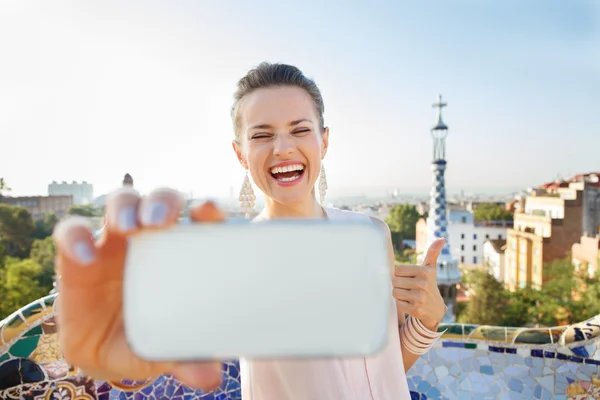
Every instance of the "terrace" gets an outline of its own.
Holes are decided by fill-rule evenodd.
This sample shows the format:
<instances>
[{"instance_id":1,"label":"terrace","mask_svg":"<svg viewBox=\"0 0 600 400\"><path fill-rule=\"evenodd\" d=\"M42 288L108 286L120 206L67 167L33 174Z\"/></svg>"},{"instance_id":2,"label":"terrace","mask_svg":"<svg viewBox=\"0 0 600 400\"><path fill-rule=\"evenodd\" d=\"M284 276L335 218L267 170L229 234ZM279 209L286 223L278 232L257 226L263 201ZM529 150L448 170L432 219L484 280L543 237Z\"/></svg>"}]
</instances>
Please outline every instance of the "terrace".
<instances>
[{"instance_id":1,"label":"terrace","mask_svg":"<svg viewBox=\"0 0 600 400\"><path fill-rule=\"evenodd\" d=\"M600 398L600 315L590 320L575 325L541 329L517 328L452 324L440 326L440 330L448 330L432 350L421 358L409 371L408 380L412 399L583 399ZM62 399L135 400L173 399L177 400L208 399L230 400L240 398L239 367L236 361L224 362L224 383L216 391L205 393L185 387L169 376L161 376L142 381L103 382L90 379L80 370L64 362L59 348L53 314L54 294L43 298L19 310L0 323L0 399Z\"/></svg>"}]
</instances>

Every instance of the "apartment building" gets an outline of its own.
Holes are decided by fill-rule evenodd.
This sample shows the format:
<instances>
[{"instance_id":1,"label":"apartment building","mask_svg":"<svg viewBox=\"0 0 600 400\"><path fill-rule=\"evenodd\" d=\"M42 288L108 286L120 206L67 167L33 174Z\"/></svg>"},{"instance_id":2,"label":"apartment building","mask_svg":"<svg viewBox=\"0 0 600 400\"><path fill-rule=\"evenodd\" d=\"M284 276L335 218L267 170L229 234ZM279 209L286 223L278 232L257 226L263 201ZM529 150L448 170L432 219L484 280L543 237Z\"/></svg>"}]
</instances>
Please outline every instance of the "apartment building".
<instances>
[{"instance_id":1,"label":"apartment building","mask_svg":"<svg viewBox=\"0 0 600 400\"><path fill-rule=\"evenodd\" d=\"M590 231L596 234L600 228L600 189L599 174L591 173L578 175L567 181L552 182L531 190L524 200L523 209L514 213L514 228L508 230L505 254L505 277L508 287L512 290L530 285L534 288L541 289L544 282L543 266L547 263L565 257L582 236L588 236Z\"/></svg>"},{"instance_id":2,"label":"apartment building","mask_svg":"<svg viewBox=\"0 0 600 400\"><path fill-rule=\"evenodd\" d=\"M67 211L73 204L73 195L66 195L64 196L34 196L12 197L3 197L2 202L10 205L23 207L29 211L33 220L43 219L47 213L55 213L60 218L66 215Z\"/></svg>"}]
</instances>

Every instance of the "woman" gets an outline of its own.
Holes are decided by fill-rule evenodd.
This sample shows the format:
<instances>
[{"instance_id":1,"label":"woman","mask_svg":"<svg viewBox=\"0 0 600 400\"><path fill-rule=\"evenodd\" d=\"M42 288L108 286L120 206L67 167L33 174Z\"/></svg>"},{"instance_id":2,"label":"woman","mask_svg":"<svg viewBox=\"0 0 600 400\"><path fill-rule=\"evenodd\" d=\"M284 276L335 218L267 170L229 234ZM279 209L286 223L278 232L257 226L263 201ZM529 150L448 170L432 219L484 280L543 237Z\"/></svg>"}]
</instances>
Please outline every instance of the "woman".
<instances>
[{"instance_id":1,"label":"woman","mask_svg":"<svg viewBox=\"0 0 600 400\"><path fill-rule=\"evenodd\" d=\"M86 224L77 218L62 221L55 231L60 292L57 311L61 349L67 361L83 369L88 375L106 380L141 379L170 372L184 383L205 390L218 386L221 378L219 362L203 363L181 363L147 362L136 357L128 347L124 334L122 314L122 283L127 236L140 229L160 229L176 223L184 203L177 191L160 188L143 199L131 188L121 188L107 199L105 233L96 242ZM314 184L320 179L320 191L326 187L322 165L329 143L329 130L324 123L324 104L318 87L294 66L262 63L239 81L232 113L235 135L233 148L242 167L250 173L256 186L265 194L265 208L256 219L263 220L286 217L307 218L368 218L362 214L321 207L315 197ZM242 361L242 395L244 399L260 400L267 399L410 399L405 372L440 337L435 331L446 309L436 285L436 260L445 242L438 240L430 247L424 266L408 265L396 267L392 279L397 308L391 318L388 344L383 351L372 357L361 359ZM196 222L218 222L224 219L223 213L213 204L209 202L190 210L190 218ZM243 209L250 212L254 197L246 174ZM374 223L389 231L383 222L373 218ZM390 239L390 257L393 261L393 252Z\"/></svg>"}]
</instances>

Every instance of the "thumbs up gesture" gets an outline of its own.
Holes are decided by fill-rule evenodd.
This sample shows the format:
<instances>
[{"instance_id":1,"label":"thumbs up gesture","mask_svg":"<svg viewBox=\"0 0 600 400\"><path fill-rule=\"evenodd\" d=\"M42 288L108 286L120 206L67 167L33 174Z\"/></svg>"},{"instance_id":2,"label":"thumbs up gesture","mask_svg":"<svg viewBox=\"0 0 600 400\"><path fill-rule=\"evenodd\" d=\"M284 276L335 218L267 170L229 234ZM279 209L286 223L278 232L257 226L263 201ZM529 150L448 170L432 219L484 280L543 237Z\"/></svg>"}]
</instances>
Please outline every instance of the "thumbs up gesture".
<instances>
[{"instance_id":1,"label":"thumbs up gesture","mask_svg":"<svg viewBox=\"0 0 600 400\"><path fill-rule=\"evenodd\" d=\"M394 272L393 283L393 295L396 300L398 310L406 313L419 320L429 329L435 331L447 309L437 286L437 260L446 242L445 239L436 239L429 248L424 259L423 265L397 265Z\"/></svg>"}]
</instances>

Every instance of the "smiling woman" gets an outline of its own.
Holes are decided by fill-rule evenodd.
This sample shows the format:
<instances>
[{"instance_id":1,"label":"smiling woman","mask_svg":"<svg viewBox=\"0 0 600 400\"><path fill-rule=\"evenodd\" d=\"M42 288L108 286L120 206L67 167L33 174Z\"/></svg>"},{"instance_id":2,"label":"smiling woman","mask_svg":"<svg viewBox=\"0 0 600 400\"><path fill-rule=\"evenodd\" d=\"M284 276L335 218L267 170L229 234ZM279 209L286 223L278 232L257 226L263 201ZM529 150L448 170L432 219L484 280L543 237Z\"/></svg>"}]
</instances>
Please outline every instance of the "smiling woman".
<instances>
[{"instance_id":1,"label":"smiling woman","mask_svg":"<svg viewBox=\"0 0 600 400\"><path fill-rule=\"evenodd\" d=\"M324 126L324 104L319 89L313 81L308 79L296 68L284 65L261 64L239 82L232 113L235 132L234 149L243 168L249 171L255 183L264 194L268 205L265 210L274 216L279 213L280 205L285 204L287 209L293 209L299 217L305 213L314 214L318 207L315 202L308 209L302 206L311 195L314 199L314 185L320 174L323 159L327 151L330 130Z\"/></svg>"},{"instance_id":2,"label":"smiling woman","mask_svg":"<svg viewBox=\"0 0 600 400\"><path fill-rule=\"evenodd\" d=\"M322 205L326 184L323 162L329 143L329 130L324 123L324 103L318 87L297 68L291 65L262 63L239 81L231 112L235 135L232 146L246 176L240 197L242 209L248 213L253 206L255 198L248 173L265 196L265 207L253 221L261 221L282 218L319 218L343 220L362 220L376 225L386 232L390 266L390 286L394 287L389 299L391 305L385 346L379 353L366 357L334 359L262 360L240 359L242 398L252 400L337 399L408 400L410 396L405 372L423 354L428 351L441 335L435 331L446 309L437 287L436 272L437 258L444 244L442 240L432 243L423 265L394 267L390 234L386 224L357 212L344 211ZM205 389L218 386L221 376L221 361L198 363L147 362L131 351L124 334L122 281L129 236L145 229L165 228L177 223L184 202L177 190L159 189L142 198L129 187L114 192L107 200L105 229L101 238L93 238L89 228L77 220L63 221L55 230L57 249L57 267L60 272L59 334L65 359L90 374L113 380L131 379L140 380L169 372L186 384ZM221 222L225 215L211 202L189 210L192 222ZM319 181L320 205L315 196L315 183ZM297 251L303 251L300 241Z\"/></svg>"}]
</instances>

